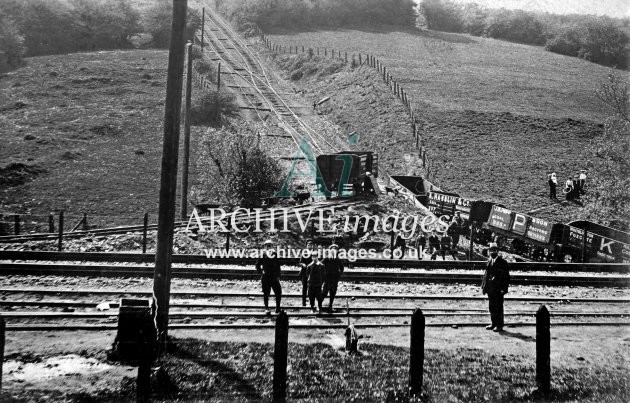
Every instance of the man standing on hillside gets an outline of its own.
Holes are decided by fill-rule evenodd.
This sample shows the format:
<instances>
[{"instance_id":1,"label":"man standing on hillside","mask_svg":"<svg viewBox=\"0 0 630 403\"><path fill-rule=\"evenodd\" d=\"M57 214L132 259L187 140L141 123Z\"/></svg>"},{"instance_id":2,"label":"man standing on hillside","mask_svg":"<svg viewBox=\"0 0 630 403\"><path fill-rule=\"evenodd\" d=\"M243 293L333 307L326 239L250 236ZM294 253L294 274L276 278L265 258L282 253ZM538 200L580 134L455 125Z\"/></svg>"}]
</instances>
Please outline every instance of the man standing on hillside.
<instances>
[{"instance_id":1,"label":"man standing on hillside","mask_svg":"<svg viewBox=\"0 0 630 403\"><path fill-rule=\"evenodd\" d=\"M482 283L482 293L488 295L489 303L489 310L491 318L491 324L485 328L499 333L503 330L504 322L503 308L504 296L508 291L510 277L508 265L507 261L498 254L498 248L496 243L491 243L489 249L489 259Z\"/></svg>"},{"instance_id":2,"label":"man standing on hillside","mask_svg":"<svg viewBox=\"0 0 630 403\"><path fill-rule=\"evenodd\" d=\"M579 174L578 178L579 182L579 191L581 195L584 195L585 194L584 185L585 187L586 175L586 170L582 169Z\"/></svg>"},{"instance_id":3,"label":"man standing on hillside","mask_svg":"<svg viewBox=\"0 0 630 403\"><path fill-rule=\"evenodd\" d=\"M282 291L280 280L280 272L281 270L280 263L273 248L273 242L270 240L266 240L263 245L264 249L263 256L257 261L255 266L257 271L261 273L261 279L265 309L267 314L270 315L268 304L268 302L271 290L273 289L276 302L276 313L280 313L280 307Z\"/></svg>"},{"instance_id":4,"label":"man standing on hillside","mask_svg":"<svg viewBox=\"0 0 630 403\"><path fill-rule=\"evenodd\" d=\"M548 182L550 190L550 194L549 195L550 199L554 200L557 199L556 189L558 184L557 181L556 173L552 172L549 176L548 178Z\"/></svg>"}]
</instances>

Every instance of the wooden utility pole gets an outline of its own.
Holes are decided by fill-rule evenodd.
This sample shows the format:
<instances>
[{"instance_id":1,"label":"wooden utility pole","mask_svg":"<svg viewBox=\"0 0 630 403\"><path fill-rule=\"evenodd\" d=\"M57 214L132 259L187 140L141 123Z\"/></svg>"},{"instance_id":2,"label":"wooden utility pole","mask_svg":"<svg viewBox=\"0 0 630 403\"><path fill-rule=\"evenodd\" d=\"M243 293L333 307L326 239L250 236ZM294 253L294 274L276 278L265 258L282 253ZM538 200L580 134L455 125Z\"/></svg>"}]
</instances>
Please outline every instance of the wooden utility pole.
<instances>
[{"instance_id":1,"label":"wooden utility pole","mask_svg":"<svg viewBox=\"0 0 630 403\"><path fill-rule=\"evenodd\" d=\"M204 43L204 39L205 21L205 7L203 7L202 10L202 14L201 33L201 44L200 44L202 52L203 54Z\"/></svg>"},{"instance_id":2,"label":"wooden utility pole","mask_svg":"<svg viewBox=\"0 0 630 403\"><path fill-rule=\"evenodd\" d=\"M186 16L187 8L187 0L173 0L173 12L167 78L164 124L163 152L161 170L161 181L159 199L158 224L153 293L157 307L156 323L158 328L160 346L162 352L167 340L170 291L172 251L175 214L178 152L180 131L180 122L184 56Z\"/></svg>"},{"instance_id":3,"label":"wooden utility pole","mask_svg":"<svg viewBox=\"0 0 630 403\"><path fill-rule=\"evenodd\" d=\"M187 217L187 206L189 162L190 146L190 126L191 102L192 80L192 53L193 45L190 41L186 46L187 58L187 65L186 90L185 105L184 128L183 156L182 167L181 203L180 207L181 211L181 217L182 221L186 221Z\"/></svg>"}]
</instances>

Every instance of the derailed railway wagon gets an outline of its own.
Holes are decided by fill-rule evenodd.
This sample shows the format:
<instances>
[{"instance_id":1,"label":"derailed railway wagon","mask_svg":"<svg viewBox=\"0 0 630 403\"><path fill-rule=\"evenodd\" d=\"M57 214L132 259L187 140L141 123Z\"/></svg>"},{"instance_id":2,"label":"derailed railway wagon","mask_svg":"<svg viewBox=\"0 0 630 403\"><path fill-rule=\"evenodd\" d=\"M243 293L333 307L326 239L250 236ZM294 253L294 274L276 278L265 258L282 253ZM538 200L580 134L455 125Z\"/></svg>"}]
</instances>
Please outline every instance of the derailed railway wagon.
<instances>
[{"instance_id":1,"label":"derailed railway wagon","mask_svg":"<svg viewBox=\"0 0 630 403\"><path fill-rule=\"evenodd\" d=\"M361 194L370 193L374 191L372 179L378 177L378 154L368 151L342 151L334 154L323 154L318 156L316 160L319 172L328 191L335 192L341 196L350 196L356 194Z\"/></svg>"},{"instance_id":2,"label":"derailed railway wagon","mask_svg":"<svg viewBox=\"0 0 630 403\"><path fill-rule=\"evenodd\" d=\"M503 205L479 200L466 199L455 193L436 191L429 191L425 204L434 214L452 216L458 211L464 220L462 235L470 237L470 226L474 224L473 239L475 243L485 244L493 240L502 239L509 242L509 246L515 253L537 260L546 260L562 262L619 263L630 263L630 233L618 230L599 224L588 221L574 221L567 224L551 221L510 210Z\"/></svg>"},{"instance_id":3,"label":"derailed railway wagon","mask_svg":"<svg viewBox=\"0 0 630 403\"><path fill-rule=\"evenodd\" d=\"M630 263L630 234L588 221L574 221L567 224L551 222L543 219L512 211L504 207L494 205L491 211L485 226L492 231L523 242L527 244L553 252L553 261L574 262L607 263Z\"/></svg>"}]
</instances>

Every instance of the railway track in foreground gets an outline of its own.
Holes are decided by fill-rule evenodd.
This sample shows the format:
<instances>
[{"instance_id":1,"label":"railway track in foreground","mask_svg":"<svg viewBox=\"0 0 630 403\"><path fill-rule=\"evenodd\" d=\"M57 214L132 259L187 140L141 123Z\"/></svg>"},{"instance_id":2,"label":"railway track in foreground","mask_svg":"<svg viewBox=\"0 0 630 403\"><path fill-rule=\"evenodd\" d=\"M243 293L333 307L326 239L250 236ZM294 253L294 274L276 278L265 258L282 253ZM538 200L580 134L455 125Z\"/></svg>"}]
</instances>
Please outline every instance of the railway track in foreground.
<instances>
[{"instance_id":1,"label":"railway track in foreground","mask_svg":"<svg viewBox=\"0 0 630 403\"><path fill-rule=\"evenodd\" d=\"M479 327L487 325L487 299L483 296L457 295L436 295L376 294L344 292L337 296L337 308L331 313L316 314L309 311L310 307L300 306L301 294L288 292L283 297L283 308L291 317L291 327L297 329L343 329L350 322L360 329L399 327L407 327L413 308L423 309L429 327ZM116 330L119 303L115 298L142 298L151 296L150 291L136 290L71 289L57 288L12 288L0 288L0 313L8 323L7 329L13 331L69 331L84 330L93 331ZM234 292L199 290L172 290L171 296L170 328L175 329L266 329L274 327L274 316L263 312L260 292ZM506 296L506 312L507 328L535 326L536 309L540 303L549 303L552 319L555 326L629 326L627 307L630 298L577 298L569 300L565 298L526 296Z\"/></svg>"},{"instance_id":2,"label":"railway track in foreground","mask_svg":"<svg viewBox=\"0 0 630 403\"><path fill-rule=\"evenodd\" d=\"M152 278L154 274L153 267L145 265L129 265L66 263L55 264L51 263L0 263L0 274L8 275L62 276L85 277L139 277ZM476 284L480 282L480 273L443 271L438 270L427 272L398 270L394 271L373 271L352 269L344 272L342 281L361 283L369 282L384 283L443 283ZM510 283L517 285L576 286L605 287L630 287L630 277L621 275L597 275L533 274L518 272L512 272ZM173 278L178 278L220 280L257 280L261 275L254 269L221 267L222 266L203 267L188 265L177 265L172 268ZM298 269L283 270L283 280L298 280Z\"/></svg>"},{"instance_id":3,"label":"railway track in foreground","mask_svg":"<svg viewBox=\"0 0 630 403\"><path fill-rule=\"evenodd\" d=\"M0 261L23 262L86 262L109 263L152 263L156 260L154 254L125 252L63 252L2 250L0 254ZM375 258L373 259L358 259L354 261L343 260L345 267L354 268L420 269L425 270L469 270L482 272L485 268L486 261L452 261L404 259L389 259ZM510 263L511 270L518 272L548 272L571 273L585 272L589 273L630 274L630 265L626 264L570 263L520 262ZM226 257L215 257L199 254L174 254L171 261L176 264L219 265L253 266L256 262L256 258ZM281 265L296 266L299 260L298 258L280 258Z\"/></svg>"}]
</instances>

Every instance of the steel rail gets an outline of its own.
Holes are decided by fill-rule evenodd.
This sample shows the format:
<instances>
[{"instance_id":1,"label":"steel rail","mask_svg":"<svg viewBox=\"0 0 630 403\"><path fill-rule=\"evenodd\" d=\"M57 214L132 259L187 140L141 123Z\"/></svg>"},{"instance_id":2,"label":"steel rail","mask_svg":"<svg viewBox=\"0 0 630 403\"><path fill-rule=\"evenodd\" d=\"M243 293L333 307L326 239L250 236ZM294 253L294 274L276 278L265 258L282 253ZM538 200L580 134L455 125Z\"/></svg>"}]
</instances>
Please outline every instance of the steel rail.
<instances>
[{"instance_id":1,"label":"steel rail","mask_svg":"<svg viewBox=\"0 0 630 403\"><path fill-rule=\"evenodd\" d=\"M340 308L335 308L334 313L346 315L349 311L354 313L361 312L409 312L416 308L421 308L423 312L436 312L440 313L459 312L488 312L488 308L451 308L420 306L416 305L410 306L387 306L383 307L371 306L354 306L345 308L340 303ZM0 306L13 307L37 307L60 308L73 308L94 309L103 302L40 300L36 301L22 300L0 300ZM259 310L263 309L260 304L255 305L247 304L229 304L192 302L173 302L169 305L171 308L188 309L198 309L209 308L218 309ZM591 316L604 315L611 315L630 316L629 312L625 310L621 312L605 312L589 311L581 312L559 309L556 306L552 312L557 314L578 315L582 314ZM290 311L311 311L310 306L292 305L283 305L283 309ZM535 313L534 311L519 309L506 310L505 313L530 315ZM121 305L117 302L107 302L109 309L115 309Z\"/></svg>"},{"instance_id":2,"label":"steel rail","mask_svg":"<svg viewBox=\"0 0 630 403\"><path fill-rule=\"evenodd\" d=\"M292 129L295 133L290 130L286 130L290 135L295 144L299 149L299 137L295 137L301 135L294 128L284 121L280 113L275 108L273 104L262 92L256 85L256 84L246 79L245 75L238 72L234 66L230 64L226 58L219 54L218 50L215 46L215 53L217 57L233 70L233 73L237 75L251 86L267 104L269 108L276 116L279 121L285 124L284 126L288 129ZM216 38L217 42L226 49L219 39L212 30L206 30L205 32ZM243 70L247 70L251 73L250 69L243 65L241 65ZM235 61L232 56L233 64L240 64ZM226 51L221 53L227 53Z\"/></svg>"},{"instance_id":3,"label":"steel rail","mask_svg":"<svg viewBox=\"0 0 630 403\"><path fill-rule=\"evenodd\" d=\"M50 311L46 312L10 311L0 311L0 317L7 319L67 319L86 318L93 319L117 317L120 313L115 310L108 312L70 312ZM356 318L371 317L409 317L413 309L409 308L406 312L357 312L357 311L329 313L291 312L290 316L298 318L342 319L348 317ZM270 318L265 312L252 312L216 311L212 312L194 311L171 311L168 318L224 318L249 319ZM630 318L630 313L590 313L556 312L549 315L553 317L593 317ZM426 312L424 317L452 317L457 316L488 317L488 312ZM518 317L523 316L536 316L535 310L528 312L505 312L504 316ZM260 306L257 310L263 310Z\"/></svg>"},{"instance_id":4,"label":"steel rail","mask_svg":"<svg viewBox=\"0 0 630 403\"><path fill-rule=\"evenodd\" d=\"M209 17L213 20L220 23L223 34L227 37L230 37L232 44L238 43L247 54L249 57L249 61L237 47L234 48L239 54L243 60L248 65L252 80L252 84L255 85L254 80L256 78L262 82L277 98L291 114L296 122L301 126L304 131L311 139L320 151L320 152L324 152L313 137L313 133L322 140L332 149L336 151L339 149L330 143L327 139L305 123L282 98L273 87L264 68L259 60L242 40L238 34L232 30L230 26L219 16L211 12ZM264 77L264 80L254 74L252 69L256 67L252 65L252 61L257 64ZM231 35L226 35L228 31Z\"/></svg>"},{"instance_id":5,"label":"steel rail","mask_svg":"<svg viewBox=\"0 0 630 403\"><path fill-rule=\"evenodd\" d=\"M58 295L62 294L75 295L115 295L120 296L124 295L149 297L153 295L149 288L144 291L135 290L87 289L39 288L26 288L6 287L0 289L0 294L21 294ZM487 301L487 297L480 295L457 295L423 294L378 294L342 293L337 295L338 300L345 298L352 299L401 300L421 300L444 301L448 300L457 301ZM509 294L505 296L505 301L514 301L538 303L546 302L567 303L630 303L630 298L581 298L537 296L513 296ZM193 296L199 298L262 298L262 293L256 292L235 292L192 290L173 289L170 296ZM283 299L303 298L300 293L286 293L282 295Z\"/></svg>"},{"instance_id":6,"label":"steel rail","mask_svg":"<svg viewBox=\"0 0 630 403\"><path fill-rule=\"evenodd\" d=\"M0 273L6 275L59 275L82 276L111 277L153 277L153 268L149 266L112 265L58 264L24 263L0 263ZM452 283L479 284L481 280L479 274L439 272L392 272L370 271L346 271L343 275L343 282L418 283ZM577 276L522 274L511 274L510 282L515 285L533 285L581 286L604 287L630 287L630 277L624 276ZM254 269L226 269L187 267L176 266L172 270L173 278L188 278L254 280L260 278L260 274ZM285 270L282 278L297 280L299 270Z\"/></svg>"},{"instance_id":7,"label":"steel rail","mask_svg":"<svg viewBox=\"0 0 630 403\"><path fill-rule=\"evenodd\" d=\"M15 325L9 324L5 327L7 331L49 331L53 332L64 331L105 331L109 330L114 331L119 327L115 324L98 324L64 325L38 324L31 324ZM275 323L263 324L187 323L171 323L168 330L230 329L245 329L249 330L268 329L275 329ZM553 322L552 327L615 327L630 326L630 322ZM290 323L289 327L295 329L344 329L348 326L345 324L326 324L322 323L302 324ZM482 328L487 325L487 321L482 322L463 322L425 323L425 327L477 327ZM353 324L358 329L381 328L409 327L409 323L365 323L363 324ZM507 333L510 328L523 327L536 327L536 322L515 322L504 325Z\"/></svg>"},{"instance_id":8,"label":"steel rail","mask_svg":"<svg viewBox=\"0 0 630 403\"><path fill-rule=\"evenodd\" d=\"M0 255L0 261L71 262L89 262L150 263L154 262L154 254L129 252L70 252L1 250ZM372 259L359 259L355 261L341 260L349 270L356 268L393 269L451 270L484 271L486 266L486 261L449 261L404 259L393 259L376 258ZM596 263L590 264L572 263L517 262L510 264L510 271L515 272L547 272L574 273L578 272L630 274L630 264L614 264ZM223 265L236 265L240 266L253 265L257 262L257 258L223 257L210 257L200 254L174 254L172 262L176 264ZM300 259L296 257L284 258L279 258L281 265L296 266ZM301 250L297 249L294 253L298 254Z\"/></svg>"}]
</instances>

